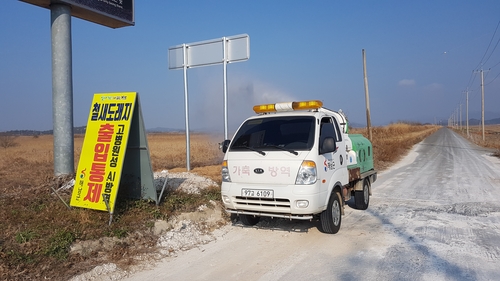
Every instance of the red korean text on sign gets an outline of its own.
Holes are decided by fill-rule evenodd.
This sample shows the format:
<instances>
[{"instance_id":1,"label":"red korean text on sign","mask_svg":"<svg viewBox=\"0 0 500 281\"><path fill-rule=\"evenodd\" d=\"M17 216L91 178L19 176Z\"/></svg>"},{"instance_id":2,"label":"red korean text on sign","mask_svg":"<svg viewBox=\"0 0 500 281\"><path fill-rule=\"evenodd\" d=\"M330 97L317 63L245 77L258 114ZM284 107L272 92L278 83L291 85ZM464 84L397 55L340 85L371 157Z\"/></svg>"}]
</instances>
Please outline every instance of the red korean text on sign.
<instances>
[{"instance_id":1,"label":"red korean text on sign","mask_svg":"<svg viewBox=\"0 0 500 281\"><path fill-rule=\"evenodd\" d=\"M104 179L105 174L105 170L109 152L110 144L111 143L114 130L114 125L110 124L102 124L99 129L98 134L97 141L94 147L93 161L91 165L91 169L89 173L89 182L87 183L88 189L87 194L83 200L88 201L95 203L99 202L101 195Z\"/></svg>"}]
</instances>

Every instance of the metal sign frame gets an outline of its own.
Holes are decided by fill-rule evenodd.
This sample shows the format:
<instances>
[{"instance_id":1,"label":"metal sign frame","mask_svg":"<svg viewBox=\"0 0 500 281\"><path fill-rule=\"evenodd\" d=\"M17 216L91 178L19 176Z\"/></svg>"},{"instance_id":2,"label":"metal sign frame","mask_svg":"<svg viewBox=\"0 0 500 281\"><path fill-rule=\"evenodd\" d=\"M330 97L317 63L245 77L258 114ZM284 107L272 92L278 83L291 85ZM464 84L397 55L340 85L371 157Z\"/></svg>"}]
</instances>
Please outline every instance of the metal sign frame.
<instances>
[{"instance_id":1,"label":"metal sign frame","mask_svg":"<svg viewBox=\"0 0 500 281\"><path fill-rule=\"evenodd\" d=\"M184 69L184 86L186 122L186 138L187 170L190 171L190 151L189 128L189 114L188 101L187 78L187 68L200 67L219 64L223 64L224 111L224 138L228 140L227 87L227 63L239 62L248 60L250 56L249 37L246 33L238 35L197 42L170 47L168 51L169 63L169 69Z\"/></svg>"},{"instance_id":2,"label":"metal sign frame","mask_svg":"<svg viewBox=\"0 0 500 281\"><path fill-rule=\"evenodd\" d=\"M221 64L225 62L230 63L248 60L250 56L249 41L249 37L246 33L245 34L226 37L186 44L177 45L169 48L169 69L181 69L185 66L189 68ZM186 56L184 59L184 45L186 48Z\"/></svg>"}]
</instances>

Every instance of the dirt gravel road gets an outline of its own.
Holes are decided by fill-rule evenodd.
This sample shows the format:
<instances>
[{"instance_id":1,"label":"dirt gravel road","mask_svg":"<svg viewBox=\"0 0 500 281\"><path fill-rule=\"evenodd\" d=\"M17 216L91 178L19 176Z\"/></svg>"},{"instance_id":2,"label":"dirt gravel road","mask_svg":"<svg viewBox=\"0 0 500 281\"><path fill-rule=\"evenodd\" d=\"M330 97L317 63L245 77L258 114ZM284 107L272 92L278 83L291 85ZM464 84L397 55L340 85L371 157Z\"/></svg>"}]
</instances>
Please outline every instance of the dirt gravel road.
<instances>
[{"instance_id":1,"label":"dirt gravel road","mask_svg":"<svg viewBox=\"0 0 500 281\"><path fill-rule=\"evenodd\" d=\"M490 152L471 144L450 130L443 128L416 146L404 159L389 170L379 175L379 179L373 186L373 193L369 208L365 211L356 210L348 206L339 233L334 235L323 234L317 230L318 222L307 222L265 219L255 227L245 227L238 223L226 226L216 232L217 240L165 259L152 269L135 273L125 280L500 280L500 159L489 156Z\"/></svg>"}]
</instances>

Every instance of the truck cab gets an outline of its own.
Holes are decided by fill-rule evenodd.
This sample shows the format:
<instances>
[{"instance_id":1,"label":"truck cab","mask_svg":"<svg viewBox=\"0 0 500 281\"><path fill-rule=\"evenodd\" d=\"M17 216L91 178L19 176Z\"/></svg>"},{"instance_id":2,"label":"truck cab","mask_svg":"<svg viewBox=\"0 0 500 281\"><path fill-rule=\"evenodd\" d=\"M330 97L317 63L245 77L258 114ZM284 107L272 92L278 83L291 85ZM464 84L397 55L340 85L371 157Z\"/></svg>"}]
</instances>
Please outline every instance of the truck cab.
<instances>
[{"instance_id":1,"label":"truck cab","mask_svg":"<svg viewBox=\"0 0 500 281\"><path fill-rule=\"evenodd\" d=\"M257 115L249 118L242 123L231 141L224 141L222 149L225 154L222 166L222 184L221 188L222 200L227 212L237 214L244 225L255 225L261 216L306 220L320 218L322 230L327 233L337 233L340 227L344 203L356 189L363 190L362 199L368 206L369 186L375 179L376 172L370 173L366 193L360 181L364 181L357 165L358 158L348 134L347 120L343 114L324 108L321 101L310 101L269 104L253 106ZM350 168L357 169L358 173L352 172Z\"/></svg>"}]
</instances>

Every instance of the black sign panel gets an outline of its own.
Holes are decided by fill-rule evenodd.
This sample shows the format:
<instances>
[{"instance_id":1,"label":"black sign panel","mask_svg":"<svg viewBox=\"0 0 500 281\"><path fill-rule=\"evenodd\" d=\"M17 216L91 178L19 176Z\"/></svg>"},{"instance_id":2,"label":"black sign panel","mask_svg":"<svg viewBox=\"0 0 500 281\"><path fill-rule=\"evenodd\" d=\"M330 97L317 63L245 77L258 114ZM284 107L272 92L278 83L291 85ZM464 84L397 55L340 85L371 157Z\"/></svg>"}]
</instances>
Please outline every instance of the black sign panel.
<instances>
[{"instance_id":1,"label":"black sign panel","mask_svg":"<svg viewBox=\"0 0 500 281\"><path fill-rule=\"evenodd\" d=\"M71 14L76 17L96 23L113 28L117 28L121 27L134 25L134 0L59 0L54 2L64 4L71 6ZM51 0L19 0L21 1L50 9Z\"/></svg>"}]
</instances>

